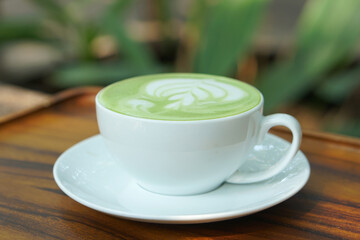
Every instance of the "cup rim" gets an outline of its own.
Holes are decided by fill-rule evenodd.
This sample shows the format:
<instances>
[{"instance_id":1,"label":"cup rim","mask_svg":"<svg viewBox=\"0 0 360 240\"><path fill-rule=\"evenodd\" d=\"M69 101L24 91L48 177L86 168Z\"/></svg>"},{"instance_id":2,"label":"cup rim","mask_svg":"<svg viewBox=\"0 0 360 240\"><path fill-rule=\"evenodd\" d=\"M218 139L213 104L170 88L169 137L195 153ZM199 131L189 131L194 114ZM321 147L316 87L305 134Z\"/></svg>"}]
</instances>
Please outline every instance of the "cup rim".
<instances>
[{"instance_id":1,"label":"cup rim","mask_svg":"<svg viewBox=\"0 0 360 240\"><path fill-rule=\"evenodd\" d=\"M248 110L234 115L222 117L206 119L188 120L174 120L154 119L135 116L129 115L111 110L111 109L107 108L100 103L99 98L100 94L108 87L112 85L112 84L109 85L100 90L96 95L95 100L96 106L112 114L126 118L135 120L139 120L147 122L175 123L180 124L202 122L200 123L209 122L214 122L228 120L245 116L259 110L259 108L261 112L264 102L264 98L261 92L255 87L247 83L244 84L250 85L259 93L260 97L259 103L252 108ZM193 75L195 76L214 77L219 77L228 79L232 79L231 78L220 76L207 74L189 73L165 73L161 74L153 74L145 75L124 79L125 80L129 80L134 79L145 76L158 76L156 75L163 76L165 75L174 76L184 75L189 76Z\"/></svg>"}]
</instances>

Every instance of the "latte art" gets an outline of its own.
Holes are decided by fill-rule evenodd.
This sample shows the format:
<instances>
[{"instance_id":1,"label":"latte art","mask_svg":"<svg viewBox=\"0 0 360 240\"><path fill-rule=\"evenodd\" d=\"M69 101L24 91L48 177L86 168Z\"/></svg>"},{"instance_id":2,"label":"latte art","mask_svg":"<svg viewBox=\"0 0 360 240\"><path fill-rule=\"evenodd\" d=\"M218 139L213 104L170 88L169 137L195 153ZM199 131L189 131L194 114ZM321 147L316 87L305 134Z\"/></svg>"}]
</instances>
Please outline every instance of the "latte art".
<instances>
[{"instance_id":1,"label":"latte art","mask_svg":"<svg viewBox=\"0 0 360 240\"><path fill-rule=\"evenodd\" d=\"M176 110L180 110L187 112L193 112L200 105L213 104L221 100L223 105L227 102L241 99L247 94L242 90L233 86L210 79L165 79L163 80L159 80L149 83L145 88L138 99L131 99L127 101L136 108L140 106L140 109L148 109L154 107L157 101L165 101L167 104L163 106L163 108Z\"/></svg>"},{"instance_id":2,"label":"latte art","mask_svg":"<svg viewBox=\"0 0 360 240\"><path fill-rule=\"evenodd\" d=\"M212 78L206 75L188 74L165 74L161 75L148 76L122 81L106 87L100 96L100 103L111 110L128 115L138 117L165 120L196 120L217 118L234 115L250 109L259 103L260 96L256 89L248 85L235 80L220 77Z\"/></svg>"}]
</instances>

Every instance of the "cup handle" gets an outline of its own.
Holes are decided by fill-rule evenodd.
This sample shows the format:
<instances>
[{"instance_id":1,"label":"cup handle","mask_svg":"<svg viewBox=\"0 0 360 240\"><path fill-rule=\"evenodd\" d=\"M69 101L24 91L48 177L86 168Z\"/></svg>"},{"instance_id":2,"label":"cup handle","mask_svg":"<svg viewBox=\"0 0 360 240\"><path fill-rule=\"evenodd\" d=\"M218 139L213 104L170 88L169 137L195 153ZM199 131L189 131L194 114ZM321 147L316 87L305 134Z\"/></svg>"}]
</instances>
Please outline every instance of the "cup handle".
<instances>
[{"instance_id":1,"label":"cup handle","mask_svg":"<svg viewBox=\"0 0 360 240\"><path fill-rule=\"evenodd\" d=\"M290 129L293 137L291 145L287 150L284 156L277 162L271 167L265 170L257 172L249 173L242 173L236 172L225 182L238 184L247 183L252 183L265 180L277 174L283 170L288 164L298 151L301 141L302 134L301 127L298 121L293 117L287 114L271 114L273 115L266 116L262 118L260 129L258 133L257 144L261 143L269 129L275 126L284 126Z\"/></svg>"}]
</instances>

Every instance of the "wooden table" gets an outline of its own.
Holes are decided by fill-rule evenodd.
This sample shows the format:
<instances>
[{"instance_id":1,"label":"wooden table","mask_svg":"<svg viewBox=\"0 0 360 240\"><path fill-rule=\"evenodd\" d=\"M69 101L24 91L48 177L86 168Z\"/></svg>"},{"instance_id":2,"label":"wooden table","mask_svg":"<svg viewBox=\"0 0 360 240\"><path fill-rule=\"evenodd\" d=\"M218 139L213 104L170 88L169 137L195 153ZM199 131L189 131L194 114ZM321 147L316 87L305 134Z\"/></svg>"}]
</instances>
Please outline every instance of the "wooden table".
<instances>
[{"instance_id":1,"label":"wooden table","mask_svg":"<svg viewBox=\"0 0 360 240\"><path fill-rule=\"evenodd\" d=\"M0 239L149 239L237 239L241 238L252 239L360 239L360 140L332 135L305 132L301 148L309 159L312 171L309 181L299 193L281 204L261 212L244 217L215 223L188 225L171 225L144 223L116 218L85 207L66 196L57 186L52 175L53 164L63 151L83 139L98 133L95 116L94 97L98 89L85 89L73 90L56 98L50 106L0 125ZM291 138L288 132L278 129L275 133L287 139Z\"/></svg>"}]
</instances>

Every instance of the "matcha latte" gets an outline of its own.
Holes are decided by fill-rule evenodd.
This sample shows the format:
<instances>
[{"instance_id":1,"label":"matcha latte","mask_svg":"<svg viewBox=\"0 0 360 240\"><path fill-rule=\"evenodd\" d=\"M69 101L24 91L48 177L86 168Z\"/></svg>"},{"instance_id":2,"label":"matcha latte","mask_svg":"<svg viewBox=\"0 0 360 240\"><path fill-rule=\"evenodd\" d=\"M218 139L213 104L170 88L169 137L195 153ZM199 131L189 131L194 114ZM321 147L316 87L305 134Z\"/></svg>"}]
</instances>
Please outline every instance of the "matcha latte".
<instances>
[{"instance_id":1,"label":"matcha latte","mask_svg":"<svg viewBox=\"0 0 360 240\"><path fill-rule=\"evenodd\" d=\"M160 120L181 121L203 120L221 118L236 115L240 113L248 111L258 105L261 101L261 95L257 89L245 83L225 77L199 74L175 73L173 74L163 74L143 76L117 82L103 89L98 97L100 104L109 109L115 112L130 116L143 118Z\"/></svg>"}]
</instances>

